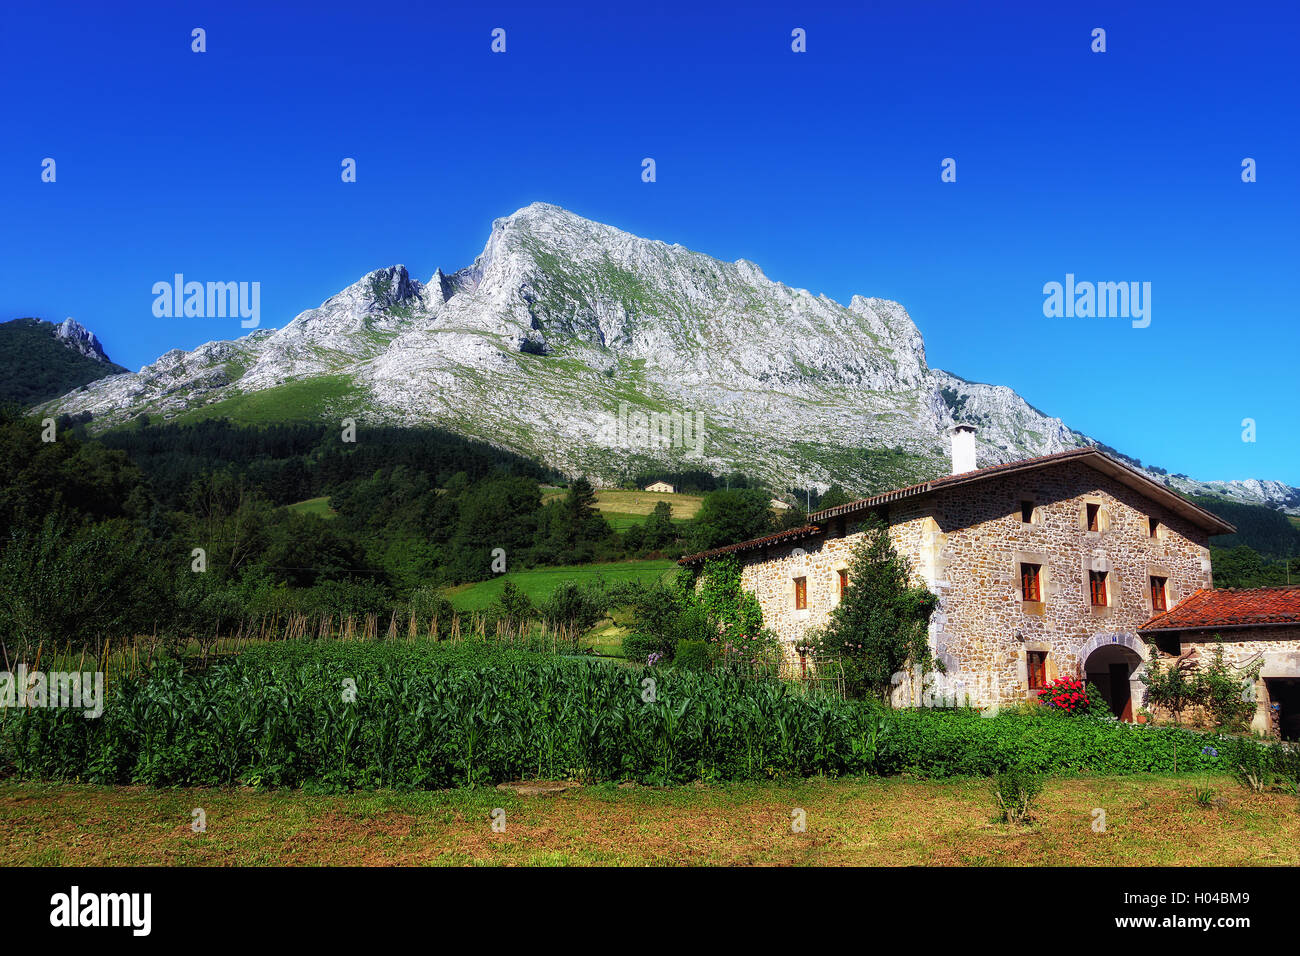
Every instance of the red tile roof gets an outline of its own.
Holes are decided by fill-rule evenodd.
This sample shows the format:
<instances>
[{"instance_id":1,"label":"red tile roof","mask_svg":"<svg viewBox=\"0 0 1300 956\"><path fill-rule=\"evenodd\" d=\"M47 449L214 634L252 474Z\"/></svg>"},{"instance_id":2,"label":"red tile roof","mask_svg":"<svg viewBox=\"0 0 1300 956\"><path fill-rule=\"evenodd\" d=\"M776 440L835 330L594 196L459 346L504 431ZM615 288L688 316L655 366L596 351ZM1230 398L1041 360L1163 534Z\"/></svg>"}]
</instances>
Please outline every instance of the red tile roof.
<instances>
[{"instance_id":1,"label":"red tile roof","mask_svg":"<svg viewBox=\"0 0 1300 956\"><path fill-rule=\"evenodd\" d=\"M1207 629L1261 625L1293 624L1300 625L1300 585L1284 587L1268 587L1249 589L1200 589L1169 610L1156 615L1139 627L1139 631L1157 631Z\"/></svg>"},{"instance_id":2,"label":"red tile roof","mask_svg":"<svg viewBox=\"0 0 1300 956\"><path fill-rule=\"evenodd\" d=\"M1035 469L1070 460L1079 460L1107 474L1150 498L1156 499L1211 534L1234 533L1236 527L1133 468L1108 456L1095 448L1088 446L1022 460L990 466L959 474L945 476L812 513L808 516L809 526L794 530L801 537L819 530L815 525L834 517L872 509L891 502L1000 475ZM682 557L678 564L692 564L718 555L774 544L792 531L764 537Z\"/></svg>"},{"instance_id":3,"label":"red tile roof","mask_svg":"<svg viewBox=\"0 0 1300 956\"><path fill-rule=\"evenodd\" d=\"M808 525L786 530L777 533L724 546L682 557L677 563L684 565L709 559L721 555L800 539L821 532L821 528L815 525Z\"/></svg>"}]
</instances>

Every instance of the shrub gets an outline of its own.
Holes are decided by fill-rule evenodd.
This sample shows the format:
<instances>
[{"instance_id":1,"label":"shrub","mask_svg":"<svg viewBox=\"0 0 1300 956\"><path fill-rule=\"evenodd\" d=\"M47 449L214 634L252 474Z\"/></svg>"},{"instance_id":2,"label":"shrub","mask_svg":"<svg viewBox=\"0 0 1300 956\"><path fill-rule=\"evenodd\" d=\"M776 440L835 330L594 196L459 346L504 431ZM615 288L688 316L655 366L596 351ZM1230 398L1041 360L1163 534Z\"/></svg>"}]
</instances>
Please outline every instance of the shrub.
<instances>
[{"instance_id":1,"label":"shrub","mask_svg":"<svg viewBox=\"0 0 1300 956\"><path fill-rule=\"evenodd\" d=\"M679 640L676 645L673 659L676 667L693 670L709 670L712 665L712 655L709 644L703 641L685 640Z\"/></svg>"},{"instance_id":2,"label":"shrub","mask_svg":"<svg viewBox=\"0 0 1300 956\"><path fill-rule=\"evenodd\" d=\"M999 809L1001 821L1018 825L1026 824L1032 821L1034 805L1043 788L1041 779L1035 774L1026 771L1022 768L1016 768L999 773L993 778L992 789L996 804Z\"/></svg>"},{"instance_id":3,"label":"shrub","mask_svg":"<svg viewBox=\"0 0 1300 956\"><path fill-rule=\"evenodd\" d=\"M1248 739L1202 734L1171 727L1129 724L1086 717L1068 719L1046 712L1033 716L1005 713L992 718L961 710L902 709L893 712L894 718L880 739L879 758L880 773L936 778L955 776L986 777L1017 767L1047 775L1222 772L1231 772L1235 756L1279 749ZM1201 753L1208 743L1217 750L1218 757Z\"/></svg>"},{"instance_id":4,"label":"shrub","mask_svg":"<svg viewBox=\"0 0 1300 956\"><path fill-rule=\"evenodd\" d=\"M506 581L501 594L488 610L490 615L513 626L517 627L537 614L537 609L527 594L511 581Z\"/></svg>"},{"instance_id":5,"label":"shrub","mask_svg":"<svg viewBox=\"0 0 1300 956\"><path fill-rule=\"evenodd\" d=\"M572 581L565 581L556 588L549 597L540 604L537 611L541 617L556 624L571 628L580 633L587 631L605 616L608 604L607 594L599 587L580 585Z\"/></svg>"},{"instance_id":6,"label":"shrub","mask_svg":"<svg viewBox=\"0 0 1300 956\"><path fill-rule=\"evenodd\" d=\"M1226 662L1224 644L1218 641L1208 664L1204 667L1187 657L1167 663L1152 659L1141 679L1147 686L1147 700L1169 711L1180 724L1182 712L1191 707L1203 707L1217 726L1237 731L1247 726L1256 709L1252 686L1260 672L1262 662L1239 670Z\"/></svg>"},{"instance_id":7,"label":"shrub","mask_svg":"<svg viewBox=\"0 0 1300 956\"><path fill-rule=\"evenodd\" d=\"M1202 686L1196 679L1196 664L1186 657L1175 661L1163 662L1153 656L1139 678L1146 686L1146 702L1164 709L1173 714L1176 724L1181 722L1181 715L1187 708L1200 702L1203 692Z\"/></svg>"},{"instance_id":8,"label":"shrub","mask_svg":"<svg viewBox=\"0 0 1300 956\"><path fill-rule=\"evenodd\" d=\"M1254 792L1266 792L1273 789L1300 791L1300 751L1284 746L1239 746L1234 753L1228 755L1228 765L1236 781L1242 786Z\"/></svg>"},{"instance_id":9,"label":"shrub","mask_svg":"<svg viewBox=\"0 0 1300 956\"><path fill-rule=\"evenodd\" d=\"M1062 677L1053 681L1045 688L1038 692L1038 701L1052 711L1073 715L1103 716L1109 713L1109 709L1103 697L1091 683L1086 685L1078 678Z\"/></svg>"},{"instance_id":10,"label":"shrub","mask_svg":"<svg viewBox=\"0 0 1300 956\"><path fill-rule=\"evenodd\" d=\"M644 664L652 653L660 655L660 659L666 662L672 660L675 646L671 636L650 634L642 632L633 632L624 636L622 643L623 655L629 660Z\"/></svg>"},{"instance_id":11,"label":"shrub","mask_svg":"<svg viewBox=\"0 0 1300 956\"><path fill-rule=\"evenodd\" d=\"M419 621L430 621L436 618L442 621L450 621L456 612L450 601L439 593L436 589L429 587L422 587L412 591L407 602L408 613L414 613Z\"/></svg>"},{"instance_id":12,"label":"shrub","mask_svg":"<svg viewBox=\"0 0 1300 956\"><path fill-rule=\"evenodd\" d=\"M1263 664L1262 660L1250 667L1240 670L1225 663L1225 648L1221 641L1216 644L1209 665L1199 672L1199 696L1211 715L1216 725L1235 731L1243 730L1248 725L1256 710L1253 684L1257 680Z\"/></svg>"}]
</instances>

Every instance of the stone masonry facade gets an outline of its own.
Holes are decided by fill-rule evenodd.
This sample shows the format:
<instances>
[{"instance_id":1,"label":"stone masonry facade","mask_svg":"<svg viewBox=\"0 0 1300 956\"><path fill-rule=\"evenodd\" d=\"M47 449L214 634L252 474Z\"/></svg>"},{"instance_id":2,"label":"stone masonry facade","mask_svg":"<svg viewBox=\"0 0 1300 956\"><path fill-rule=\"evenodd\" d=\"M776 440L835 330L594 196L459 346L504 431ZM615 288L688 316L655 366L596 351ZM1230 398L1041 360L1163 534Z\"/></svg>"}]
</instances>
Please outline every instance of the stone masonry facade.
<instances>
[{"instance_id":1,"label":"stone masonry facade","mask_svg":"<svg viewBox=\"0 0 1300 956\"><path fill-rule=\"evenodd\" d=\"M1179 632L1173 635L1159 635L1152 642L1153 654L1168 662L1191 653L1201 664L1209 662L1219 641L1224 644L1224 660L1241 670L1259 664L1260 671L1253 689L1257 707L1250 729L1276 736L1280 733L1280 711L1274 698L1281 683L1300 684L1300 626L1281 625L1265 627L1210 629ZM1184 719L1196 719L1197 715L1188 713Z\"/></svg>"},{"instance_id":2,"label":"stone masonry facade","mask_svg":"<svg viewBox=\"0 0 1300 956\"><path fill-rule=\"evenodd\" d=\"M1212 586L1207 532L1181 515L1081 461L1065 461L904 498L877 507L896 549L910 560L914 578L939 596L939 607L930 624L932 646L953 680L960 680L975 705L1006 704L1030 698L1029 654L1044 655L1046 678L1088 675L1088 658L1127 664L1134 709L1140 704L1142 687L1137 676L1149 653L1136 628L1153 615L1151 577L1164 578L1168 607L1200 588ZM849 567L852 550L861 538L861 514L828 519L819 533L791 543L740 553L743 585L758 596L766 623L791 650L809 628L824 626L839 598L839 571ZM1022 564L1038 566L1039 601L1022 592ZM1105 574L1106 603L1093 606L1089 571ZM805 579L806 609L795 609L796 579ZM1090 504L1096 513L1089 531Z\"/></svg>"}]
</instances>

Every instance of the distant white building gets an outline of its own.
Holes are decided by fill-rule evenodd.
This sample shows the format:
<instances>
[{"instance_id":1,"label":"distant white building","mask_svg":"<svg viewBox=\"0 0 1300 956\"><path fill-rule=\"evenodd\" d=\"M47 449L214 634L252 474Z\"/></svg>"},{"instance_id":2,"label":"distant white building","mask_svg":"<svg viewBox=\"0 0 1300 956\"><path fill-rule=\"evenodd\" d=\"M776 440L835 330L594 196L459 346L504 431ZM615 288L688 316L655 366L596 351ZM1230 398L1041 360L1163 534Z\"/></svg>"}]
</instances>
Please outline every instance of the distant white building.
<instances>
[{"instance_id":1,"label":"distant white building","mask_svg":"<svg viewBox=\"0 0 1300 956\"><path fill-rule=\"evenodd\" d=\"M778 510L788 510L792 507L790 504L781 500L773 498L770 502L770 508Z\"/></svg>"},{"instance_id":2,"label":"distant white building","mask_svg":"<svg viewBox=\"0 0 1300 956\"><path fill-rule=\"evenodd\" d=\"M643 489L648 492L671 494L676 493L673 485L663 481L656 481Z\"/></svg>"}]
</instances>

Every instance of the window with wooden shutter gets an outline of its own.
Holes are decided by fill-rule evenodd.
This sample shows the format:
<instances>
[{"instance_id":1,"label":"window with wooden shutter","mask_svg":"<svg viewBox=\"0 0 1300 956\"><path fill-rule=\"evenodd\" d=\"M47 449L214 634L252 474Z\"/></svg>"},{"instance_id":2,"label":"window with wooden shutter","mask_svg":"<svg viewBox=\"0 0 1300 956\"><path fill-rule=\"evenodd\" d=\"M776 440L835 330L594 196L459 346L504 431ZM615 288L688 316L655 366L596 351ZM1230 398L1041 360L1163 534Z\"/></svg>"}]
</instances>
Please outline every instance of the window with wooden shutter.
<instances>
[{"instance_id":1,"label":"window with wooden shutter","mask_svg":"<svg viewBox=\"0 0 1300 956\"><path fill-rule=\"evenodd\" d=\"M1022 589L1022 601L1042 601L1041 594L1040 579L1041 565L1026 563L1021 563Z\"/></svg>"},{"instance_id":2,"label":"window with wooden shutter","mask_svg":"<svg viewBox=\"0 0 1300 956\"><path fill-rule=\"evenodd\" d=\"M1033 510L1034 506L1032 501L1021 500L1021 519L1022 523L1031 523L1033 519Z\"/></svg>"},{"instance_id":3,"label":"window with wooden shutter","mask_svg":"<svg viewBox=\"0 0 1300 956\"><path fill-rule=\"evenodd\" d=\"M1148 519L1149 537L1153 538L1157 537L1160 524L1159 520L1150 516Z\"/></svg>"},{"instance_id":4,"label":"window with wooden shutter","mask_svg":"<svg viewBox=\"0 0 1300 956\"><path fill-rule=\"evenodd\" d=\"M1107 606L1107 571L1089 571L1091 604L1098 607Z\"/></svg>"},{"instance_id":5,"label":"window with wooden shutter","mask_svg":"<svg viewBox=\"0 0 1300 956\"><path fill-rule=\"evenodd\" d=\"M838 590L839 596L842 600L846 591L848 583L848 574L847 569L839 569L837 573L838 583Z\"/></svg>"},{"instance_id":6,"label":"window with wooden shutter","mask_svg":"<svg viewBox=\"0 0 1300 956\"><path fill-rule=\"evenodd\" d=\"M794 579L795 589L795 609L799 610L807 608L807 596L806 577L799 577Z\"/></svg>"},{"instance_id":7,"label":"window with wooden shutter","mask_svg":"<svg viewBox=\"0 0 1300 956\"><path fill-rule=\"evenodd\" d=\"M1035 651L1028 651L1027 656L1027 664L1029 688L1033 690L1041 689L1047 686L1046 667L1047 652Z\"/></svg>"},{"instance_id":8,"label":"window with wooden shutter","mask_svg":"<svg viewBox=\"0 0 1300 956\"><path fill-rule=\"evenodd\" d=\"M1150 580L1151 584L1151 588L1152 610L1158 612L1162 612L1167 610L1167 602L1166 593L1167 577L1151 576Z\"/></svg>"},{"instance_id":9,"label":"window with wooden shutter","mask_svg":"<svg viewBox=\"0 0 1300 956\"><path fill-rule=\"evenodd\" d=\"M1090 503L1086 505L1086 512L1087 530L1092 531L1099 531L1099 521L1100 505Z\"/></svg>"}]
</instances>

